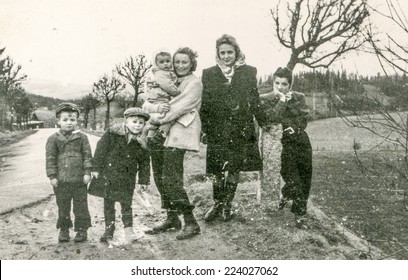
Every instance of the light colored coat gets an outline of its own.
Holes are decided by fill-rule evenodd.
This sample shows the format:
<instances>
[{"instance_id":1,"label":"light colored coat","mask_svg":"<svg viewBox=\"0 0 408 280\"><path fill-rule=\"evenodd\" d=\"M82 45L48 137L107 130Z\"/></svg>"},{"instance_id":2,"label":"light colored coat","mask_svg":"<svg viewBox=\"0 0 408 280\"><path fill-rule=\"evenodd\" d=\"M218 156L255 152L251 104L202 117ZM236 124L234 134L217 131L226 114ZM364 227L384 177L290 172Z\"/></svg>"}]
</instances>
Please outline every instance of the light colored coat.
<instances>
[{"instance_id":1,"label":"light colored coat","mask_svg":"<svg viewBox=\"0 0 408 280\"><path fill-rule=\"evenodd\" d=\"M170 107L170 111L166 113L166 117L154 120L160 124L164 124L170 122L174 122L163 146L194 151L199 151L201 131L201 121L199 111L201 106L203 86L201 81L193 74L179 79L180 84L178 88L181 92L178 96L174 97L169 103ZM159 106L151 103L146 105L152 110L157 112Z\"/></svg>"}]
</instances>

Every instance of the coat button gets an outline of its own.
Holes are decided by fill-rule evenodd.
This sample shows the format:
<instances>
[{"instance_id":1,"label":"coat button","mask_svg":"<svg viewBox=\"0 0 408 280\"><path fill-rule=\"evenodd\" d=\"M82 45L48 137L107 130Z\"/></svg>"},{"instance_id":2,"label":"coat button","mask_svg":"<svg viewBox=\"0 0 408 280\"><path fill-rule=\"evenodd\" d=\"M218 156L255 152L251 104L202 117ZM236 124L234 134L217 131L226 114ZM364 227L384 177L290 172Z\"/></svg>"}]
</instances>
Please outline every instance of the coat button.
<instances>
[{"instance_id":1,"label":"coat button","mask_svg":"<svg viewBox=\"0 0 408 280\"><path fill-rule=\"evenodd\" d=\"M112 166L111 162L110 164L109 162L109 166Z\"/></svg>"},{"instance_id":2,"label":"coat button","mask_svg":"<svg viewBox=\"0 0 408 280\"><path fill-rule=\"evenodd\" d=\"M65 165L66 169L68 166L69 165Z\"/></svg>"}]
</instances>

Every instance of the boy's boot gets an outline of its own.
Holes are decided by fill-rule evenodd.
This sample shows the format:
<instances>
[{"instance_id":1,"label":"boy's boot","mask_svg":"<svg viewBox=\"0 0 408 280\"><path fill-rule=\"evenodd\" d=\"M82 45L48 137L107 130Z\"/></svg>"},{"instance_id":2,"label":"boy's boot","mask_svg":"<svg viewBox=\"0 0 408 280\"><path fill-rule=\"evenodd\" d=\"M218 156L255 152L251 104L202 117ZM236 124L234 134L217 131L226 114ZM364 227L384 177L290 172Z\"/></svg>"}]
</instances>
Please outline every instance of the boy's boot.
<instances>
[{"instance_id":1,"label":"boy's boot","mask_svg":"<svg viewBox=\"0 0 408 280\"><path fill-rule=\"evenodd\" d=\"M81 229L79 229L76 234L75 239L74 237L74 242L80 243L78 242L85 242L87 239L87 230Z\"/></svg>"},{"instance_id":2,"label":"boy's boot","mask_svg":"<svg viewBox=\"0 0 408 280\"><path fill-rule=\"evenodd\" d=\"M177 240L181 240L188 239L200 233L200 227L197 222L195 218L191 209L183 211L184 220L185 224L184 228L182 230L176 237Z\"/></svg>"},{"instance_id":3,"label":"boy's boot","mask_svg":"<svg viewBox=\"0 0 408 280\"><path fill-rule=\"evenodd\" d=\"M224 179L222 178L216 178L213 184L213 193L214 203L211 207L205 214L204 219L205 222L211 222L221 215L223 207L223 203L224 189L223 187L224 183Z\"/></svg>"},{"instance_id":4,"label":"boy's boot","mask_svg":"<svg viewBox=\"0 0 408 280\"><path fill-rule=\"evenodd\" d=\"M133 228L134 227L126 227L124 228L125 236L125 242L126 244L130 244L138 240L142 237L143 237L143 234L139 234L134 231Z\"/></svg>"},{"instance_id":5,"label":"boy's boot","mask_svg":"<svg viewBox=\"0 0 408 280\"><path fill-rule=\"evenodd\" d=\"M233 217L231 210L232 206L232 202L234 198L237 187L237 185L235 184L227 183L226 190L227 188L227 193L225 196L223 206L222 216L222 220L225 222L230 221Z\"/></svg>"},{"instance_id":6,"label":"boy's boot","mask_svg":"<svg viewBox=\"0 0 408 280\"><path fill-rule=\"evenodd\" d=\"M177 229L181 229L182 225L182 224L177 214L177 211L173 210L167 210L167 216L165 221L161 224L157 226L153 227L153 229L145 231L146 234L155 234L159 233L164 232L172 228Z\"/></svg>"},{"instance_id":7,"label":"boy's boot","mask_svg":"<svg viewBox=\"0 0 408 280\"><path fill-rule=\"evenodd\" d=\"M111 225L106 226L104 234L100 237L100 242L105 242L105 243L112 239L114 234L115 229L115 225L113 224L109 224Z\"/></svg>"},{"instance_id":8,"label":"boy's boot","mask_svg":"<svg viewBox=\"0 0 408 280\"><path fill-rule=\"evenodd\" d=\"M62 243L63 242L69 242L70 238L69 233L69 229L63 229L61 228L59 232L59 234L58 241Z\"/></svg>"}]
</instances>

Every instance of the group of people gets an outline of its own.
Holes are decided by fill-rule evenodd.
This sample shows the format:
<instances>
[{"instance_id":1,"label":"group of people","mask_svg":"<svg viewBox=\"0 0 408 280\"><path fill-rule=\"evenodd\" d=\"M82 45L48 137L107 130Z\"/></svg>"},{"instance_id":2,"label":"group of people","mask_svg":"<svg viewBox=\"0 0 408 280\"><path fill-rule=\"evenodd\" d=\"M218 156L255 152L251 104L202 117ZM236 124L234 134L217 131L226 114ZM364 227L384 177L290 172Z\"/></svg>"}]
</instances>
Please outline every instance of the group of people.
<instances>
[{"instance_id":1,"label":"group of people","mask_svg":"<svg viewBox=\"0 0 408 280\"><path fill-rule=\"evenodd\" d=\"M69 230L72 225L70 214L72 199L75 218L76 243L87 240L87 230L91 225L87 202L87 185L92 180L99 180L106 185L104 199L105 231L99 241L106 242L113 238L115 230L115 201L120 203L126 239L130 242L135 239L132 221L132 198L135 187L145 190L149 183L151 162L154 181L161 197L161 207L166 210L166 219L145 234L157 234L172 229L180 230L176 238L180 240L190 238L200 233L200 227L193 213L194 208L183 185L183 164L186 151L199 151L200 142L207 144L206 173L212 175L213 206L205 212L204 221L209 223L217 220L230 221L233 217L231 206L237 188L240 171L262 171L262 162L257 141L255 122L262 128L279 123L283 126L281 174L285 183L278 209L283 209L289 201L293 201L291 210L295 215L296 225L302 228L310 190L312 169L312 151L308 136L304 130L307 124L308 111L304 94L291 91L292 81L292 71L286 68L278 68L274 74L274 92L260 96L257 89L256 68L246 64L244 54L233 36L224 35L216 41L216 65L204 70L201 80L193 74L197 66L197 54L190 48L180 48L172 55L162 50L154 56L152 69L146 81L146 100L141 108L129 108L124 113L124 123L109 128L99 141L93 158L86 134L75 130L80 111L74 104L64 103L57 108L56 114L61 130L49 137L46 147L46 160L47 174L54 189L59 212L57 224L60 242L70 241Z\"/></svg>"}]
</instances>

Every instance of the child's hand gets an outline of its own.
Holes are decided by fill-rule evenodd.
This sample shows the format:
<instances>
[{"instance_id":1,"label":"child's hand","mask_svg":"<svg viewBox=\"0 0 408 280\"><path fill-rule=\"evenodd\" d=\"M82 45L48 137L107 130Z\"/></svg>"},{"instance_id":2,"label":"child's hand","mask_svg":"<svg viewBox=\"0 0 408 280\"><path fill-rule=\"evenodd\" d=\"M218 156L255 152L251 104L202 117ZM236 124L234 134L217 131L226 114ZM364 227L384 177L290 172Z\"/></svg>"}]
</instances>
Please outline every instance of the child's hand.
<instances>
[{"instance_id":1,"label":"child's hand","mask_svg":"<svg viewBox=\"0 0 408 280\"><path fill-rule=\"evenodd\" d=\"M58 181L55 177L54 179L50 179L50 183L53 187L57 187L58 185Z\"/></svg>"},{"instance_id":2,"label":"child's hand","mask_svg":"<svg viewBox=\"0 0 408 280\"><path fill-rule=\"evenodd\" d=\"M275 91L276 94L282 102L285 102L286 100L285 94L282 93L278 91Z\"/></svg>"},{"instance_id":3,"label":"child's hand","mask_svg":"<svg viewBox=\"0 0 408 280\"><path fill-rule=\"evenodd\" d=\"M83 180L84 184L88 184L91 180L91 176L89 175L84 175Z\"/></svg>"},{"instance_id":4,"label":"child's hand","mask_svg":"<svg viewBox=\"0 0 408 280\"><path fill-rule=\"evenodd\" d=\"M167 103L161 103L163 104L159 104L158 107L158 112L162 114L163 113L165 113L169 111L170 109L170 105Z\"/></svg>"},{"instance_id":5,"label":"child's hand","mask_svg":"<svg viewBox=\"0 0 408 280\"><path fill-rule=\"evenodd\" d=\"M91 175L92 173L92 177L96 178L97 180L99 176L99 172L92 172Z\"/></svg>"}]
</instances>

